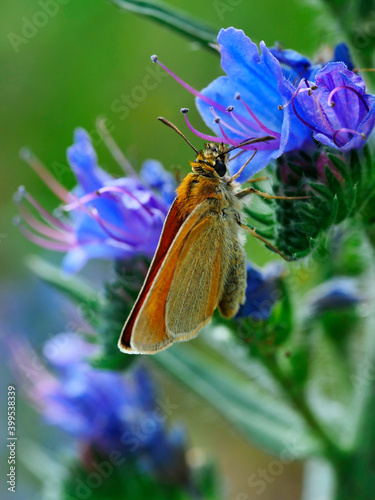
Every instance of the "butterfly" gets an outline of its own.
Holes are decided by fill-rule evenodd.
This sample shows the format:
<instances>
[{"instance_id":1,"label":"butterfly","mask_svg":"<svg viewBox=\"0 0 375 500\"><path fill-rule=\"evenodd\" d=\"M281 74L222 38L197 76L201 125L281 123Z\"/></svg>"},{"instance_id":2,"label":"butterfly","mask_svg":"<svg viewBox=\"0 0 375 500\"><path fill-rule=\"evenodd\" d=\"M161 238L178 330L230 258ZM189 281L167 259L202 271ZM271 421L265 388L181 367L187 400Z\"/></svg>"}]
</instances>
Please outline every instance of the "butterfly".
<instances>
[{"instance_id":1,"label":"butterfly","mask_svg":"<svg viewBox=\"0 0 375 500\"><path fill-rule=\"evenodd\" d=\"M246 258L241 235L244 230L265 243L284 258L290 260L252 229L242 223L241 214L244 205L254 193L270 199L292 199L288 197L272 196L250 187L243 190L236 180L256 153L256 148L253 154L235 175L228 176L229 153L242 146L273 140L273 135L246 140L237 146L227 147L223 144L209 143L199 152L174 124L159 116L161 121L177 132L196 153L196 159L191 162L192 172L185 177L176 191L177 195L165 220L157 249L138 297L121 333L118 346L122 352L134 354L155 354L167 348L175 342L186 341L196 337L201 328L210 322L216 307L224 318L234 317L245 300L246 282Z\"/></svg>"}]
</instances>

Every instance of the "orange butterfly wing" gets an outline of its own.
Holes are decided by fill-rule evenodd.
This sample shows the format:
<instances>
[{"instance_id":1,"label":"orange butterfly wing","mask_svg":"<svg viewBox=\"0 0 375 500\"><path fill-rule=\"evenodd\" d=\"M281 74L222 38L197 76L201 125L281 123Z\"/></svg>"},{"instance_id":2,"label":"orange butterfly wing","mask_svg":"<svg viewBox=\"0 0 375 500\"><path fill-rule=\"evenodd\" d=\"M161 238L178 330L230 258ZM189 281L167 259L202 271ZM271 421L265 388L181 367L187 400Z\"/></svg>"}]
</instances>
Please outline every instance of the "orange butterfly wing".
<instances>
[{"instance_id":1,"label":"orange butterfly wing","mask_svg":"<svg viewBox=\"0 0 375 500\"><path fill-rule=\"evenodd\" d=\"M125 352L152 354L164 349L175 341L186 340L195 336L203 325L208 323L222 293L224 274L221 264L223 237L219 216L210 216L210 200L207 199L197 206L183 224L161 260L157 260L158 251L153 262L145 284L120 337L119 348ZM194 293L195 283L199 284L198 289L201 293ZM207 251L207 258L201 258L203 251ZM164 230L159 247L164 243ZM183 318L191 318L187 322Z\"/></svg>"},{"instance_id":2,"label":"orange butterfly wing","mask_svg":"<svg viewBox=\"0 0 375 500\"><path fill-rule=\"evenodd\" d=\"M125 352L133 352L130 345L130 341L134 323L146 297L171 245L183 222L180 215L181 211L178 199L177 197L172 204L164 223L163 228L157 249L152 261L142 288L130 314L124 326L119 340L118 347Z\"/></svg>"}]
</instances>

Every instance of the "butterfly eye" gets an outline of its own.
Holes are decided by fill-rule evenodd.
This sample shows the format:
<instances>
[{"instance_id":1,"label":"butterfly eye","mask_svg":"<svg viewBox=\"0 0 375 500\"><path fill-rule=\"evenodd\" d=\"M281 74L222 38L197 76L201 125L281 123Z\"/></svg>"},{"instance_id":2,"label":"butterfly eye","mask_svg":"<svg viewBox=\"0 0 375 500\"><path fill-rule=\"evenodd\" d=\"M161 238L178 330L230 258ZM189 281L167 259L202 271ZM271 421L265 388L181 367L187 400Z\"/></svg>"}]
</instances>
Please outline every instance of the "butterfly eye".
<instances>
[{"instance_id":1,"label":"butterfly eye","mask_svg":"<svg viewBox=\"0 0 375 500\"><path fill-rule=\"evenodd\" d=\"M222 177L226 174L227 168L224 162L220 160L217 160L214 166L215 170L220 177Z\"/></svg>"}]
</instances>

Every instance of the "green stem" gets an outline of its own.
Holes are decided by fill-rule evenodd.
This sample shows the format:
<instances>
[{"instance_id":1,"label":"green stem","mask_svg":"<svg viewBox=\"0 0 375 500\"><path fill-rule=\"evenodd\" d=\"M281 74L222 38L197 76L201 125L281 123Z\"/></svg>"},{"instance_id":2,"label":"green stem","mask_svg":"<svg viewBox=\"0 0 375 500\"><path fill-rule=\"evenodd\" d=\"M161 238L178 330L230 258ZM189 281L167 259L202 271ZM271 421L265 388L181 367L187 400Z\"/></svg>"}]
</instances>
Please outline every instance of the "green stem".
<instances>
[{"instance_id":1,"label":"green stem","mask_svg":"<svg viewBox=\"0 0 375 500\"><path fill-rule=\"evenodd\" d=\"M361 361L361 369L358 375L359 384L355 389L353 428L353 434L352 453L339 463L336 469L336 493L335 500L350 500L354 499L373 500L375 496L375 314L372 310L365 325L366 341L364 348L364 355ZM372 233L367 240L373 249L372 261L369 265L368 274L368 290L374 290L375 270L375 245Z\"/></svg>"},{"instance_id":2,"label":"green stem","mask_svg":"<svg viewBox=\"0 0 375 500\"><path fill-rule=\"evenodd\" d=\"M273 377L283 389L293 405L308 425L321 441L323 448L323 453L325 457L333 463L342 458L345 454L331 438L317 418L307 402L304 396L296 387L295 382L284 374L280 368L274 355L269 353L262 355L261 359L265 366Z\"/></svg>"}]
</instances>

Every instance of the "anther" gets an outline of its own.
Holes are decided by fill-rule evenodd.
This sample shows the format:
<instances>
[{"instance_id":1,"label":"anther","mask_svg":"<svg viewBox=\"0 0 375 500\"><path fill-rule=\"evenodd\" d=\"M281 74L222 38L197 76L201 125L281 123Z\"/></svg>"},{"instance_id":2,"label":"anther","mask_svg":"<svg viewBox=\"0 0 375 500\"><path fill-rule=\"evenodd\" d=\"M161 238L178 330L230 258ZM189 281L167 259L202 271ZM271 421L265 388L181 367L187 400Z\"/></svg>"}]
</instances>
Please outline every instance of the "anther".
<instances>
[{"instance_id":1,"label":"anther","mask_svg":"<svg viewBox=\"0 0 375 500\"><path fill-rule=\"evenodd\" d=\"M278 105L278 110L283 110L284 108L284 106L282 105Z\"/></svg>"},{"instance_id":2,"label":"anther","mask_svg":"<svg viewBox=\"0 0 375 500\"><path fill-rule=\"evenodd\" d=\"M235 106L231 105L226 108L227 112L232 112L234 109L234 107Z\"/></svg>"},{"instance_id":3,"label":"anther","mask_svg":"<svg viewBox=\"0 0 375 500\"><path fill-rule=\"evenodd\" d=\"M181 113L186 114L189 112L189 108L181 108L180 111Z\"/></svg>"},{"instance_id":4,"label":"anther","mask_svg":"<svg viewBox=\"0 0 375 500\"><path fill-rule=\"evenodd\" d=\"M220 123L220 118L218 117L217 116L214 120L215 123Z\"/></svg>"},{"instance_id":5,"label":"anther","mask_svg":"<svg viewBox=\"0 0 375 500\"><path fill-rule=\"evenodd\" d=\"M16 193L15 193L13 198L16 203L19 203L23 198L25 196L26 190L24 186L19 186Z\"/></svg>"},{"instance_id":6,"label":"anther","mask_svg":"<svg viewBox=\"0 0 375 500\"><path fill-rule=\"evenodd\" d=\"M27 161L31 159L33 155L31 150L28 148L24 147L20 149L19 155L22 160Z\"/></svg>"},{"instance_id":7,"label":"anther","mask_svg":"<svg viewBox=\"0 0 375 500\"><path fill-rule=\"evenodd\" d=\"M237 92L234 97L235 97L236 100L240 100L241 98L240 94L241 93Z\"/></svg>"},{"instance_id":8,"label":"anther","mask_svg":"<svg viewBox=\"0 0 375 500\"><path fill-rule=\"evenodd\" d=\"M154 63L155 63L159 60L158 59L157 55L152 55L151 57L151 61Z\"/></svg>"}]
</instances>

